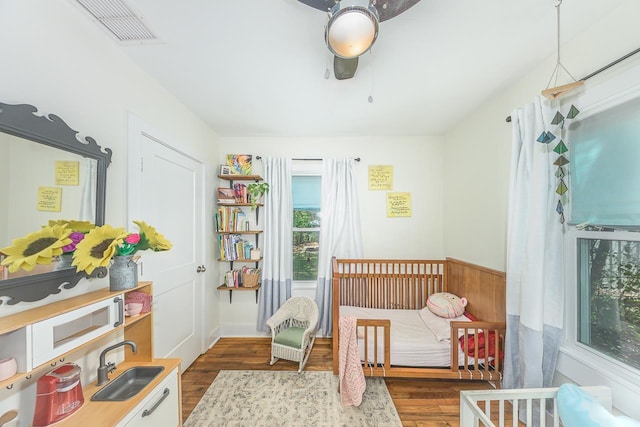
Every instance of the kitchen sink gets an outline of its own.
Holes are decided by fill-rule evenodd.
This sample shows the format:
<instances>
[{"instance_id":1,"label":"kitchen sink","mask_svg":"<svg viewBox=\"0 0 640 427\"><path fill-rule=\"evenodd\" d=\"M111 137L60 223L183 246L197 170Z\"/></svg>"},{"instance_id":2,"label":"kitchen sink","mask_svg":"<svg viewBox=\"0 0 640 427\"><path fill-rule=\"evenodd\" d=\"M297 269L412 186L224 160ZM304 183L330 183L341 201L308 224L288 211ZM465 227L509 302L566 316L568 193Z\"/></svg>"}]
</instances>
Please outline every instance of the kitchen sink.
<instances>
[{"instance_id":1,"label":"kitchen sink","mask_svg":"<svg viewBox=\"0 0 640 427\"><path fill-rule=\"evenodd\" d=\"M94 394L91 398L92 401L124 401L136 395L158 375L165 369L161 366L139 366L128 369L111 381L104 387Z\"/></svg>"}]
</instances>

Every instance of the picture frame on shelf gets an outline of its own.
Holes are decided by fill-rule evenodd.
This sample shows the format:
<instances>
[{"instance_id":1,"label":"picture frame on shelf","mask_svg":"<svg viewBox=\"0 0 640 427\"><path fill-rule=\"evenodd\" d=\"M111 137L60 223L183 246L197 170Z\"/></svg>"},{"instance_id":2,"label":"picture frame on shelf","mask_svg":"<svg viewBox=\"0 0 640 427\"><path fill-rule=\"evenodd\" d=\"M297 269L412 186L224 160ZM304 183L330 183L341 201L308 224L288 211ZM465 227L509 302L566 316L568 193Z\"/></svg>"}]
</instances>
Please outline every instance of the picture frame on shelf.
<instances>
[{"instance_id":1,"label":"picture frame on shelf","mask_svg":"<svg viewBox=\"0 0 640 427\"><path fill-rule=\"evenodd\" d=\"M221 165L220 168L220 175L231 175L231 170L230 166L226 165Z\"/></svg>"}]
</instances>

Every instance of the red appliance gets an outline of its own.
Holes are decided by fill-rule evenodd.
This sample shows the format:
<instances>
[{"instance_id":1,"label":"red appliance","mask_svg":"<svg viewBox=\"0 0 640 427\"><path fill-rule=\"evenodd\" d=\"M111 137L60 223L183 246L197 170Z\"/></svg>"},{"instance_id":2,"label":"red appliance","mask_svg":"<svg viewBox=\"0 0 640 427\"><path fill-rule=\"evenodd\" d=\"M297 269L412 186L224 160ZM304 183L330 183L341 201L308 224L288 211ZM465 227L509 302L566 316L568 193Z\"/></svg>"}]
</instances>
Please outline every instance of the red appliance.
<instances>
[{"instance_id":1,"label":"red appliance","mask_svg":"<svg viewBox=\"0 0 640 427\"><path fill-rule=\"evenodd\" d=\"M48 426L61 420L72 414L81 407L84 401L80 377L81 368L77 365L72 363L67 363L49 372L38 379L37 386L37 395L33 423L34 427Z\"/></svg>"}]
</instances>

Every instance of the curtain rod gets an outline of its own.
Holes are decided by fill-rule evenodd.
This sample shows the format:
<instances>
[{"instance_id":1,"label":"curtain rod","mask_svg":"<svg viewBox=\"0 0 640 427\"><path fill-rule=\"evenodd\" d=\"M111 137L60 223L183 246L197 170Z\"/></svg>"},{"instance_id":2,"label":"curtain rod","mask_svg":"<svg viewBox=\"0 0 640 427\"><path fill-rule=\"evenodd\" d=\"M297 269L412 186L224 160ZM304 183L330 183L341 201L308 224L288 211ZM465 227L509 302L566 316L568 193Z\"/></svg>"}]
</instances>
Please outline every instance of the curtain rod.
<instances>
[{"instance_id":1,"label":"curtain rod","mask_svg":"<svg viewBox=\"0 0 640 427\"><path fill-rule=\"evenodd\" d=\"M585 81L610 68L615 65L632 56L640 52L640 48L639 48L617 59L597 70L578 80L581 81ZM511 122L511 116L506 116L506 122Z\"/></svg>"},{"instance_id":2,"label":"curtain rod","mask_svg":"<svg viewBox=\"0 0 640 427\"><path fill-rule=\"evenodd\" d=\"M301 161L321 161L324 159L320 158L292 158L292 160ZM352 160L355 160L356 162L360 162L361 159L359 157ZM256 159L260 160L263 157L259 156L256 156Z\"/></svg>"}]
</instances>

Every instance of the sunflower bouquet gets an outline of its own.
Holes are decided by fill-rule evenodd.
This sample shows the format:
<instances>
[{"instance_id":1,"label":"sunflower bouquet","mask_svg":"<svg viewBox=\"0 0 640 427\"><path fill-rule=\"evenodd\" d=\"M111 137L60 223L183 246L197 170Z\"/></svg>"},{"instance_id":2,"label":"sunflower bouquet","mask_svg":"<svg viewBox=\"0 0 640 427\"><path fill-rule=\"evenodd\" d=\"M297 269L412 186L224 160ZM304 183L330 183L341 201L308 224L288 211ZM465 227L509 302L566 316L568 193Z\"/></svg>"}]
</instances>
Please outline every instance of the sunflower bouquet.
<instances>
[{"instance_id":1,"label":"sunflower bouquet","mask_svg":"<svg viewBox=\"0 0 640 427\"><path fill-rule=\"evenodd\" d=\"M0 249L0 253L4 255L1 265L8 266L9 272L15 272L21 269L29 272L38 264L51 264L53 259L62 255L67 254L74 256L72 264L79 271L84 271L90 276L97 267L107 267L114 256L127 255L132 255L141 250L165 251L171 249L172 245L163 235L157 232L155 228L142 221L133 221L139 228L139 233L127 233L124 228L115 228L109 225L97 226L86 221L50 221L48 225L22 238L14 239L11 246Z\"/></svg>"},{"instance_id":2,"label":"sunflower bouquet","mask_svg":"<svg viewBox=\"0 0 640 427\"><path fill-rule=\"evenodd\" d=\"M85 235L95 227L95 224L88 221L66 220L50 220L48 224L50 226L61 225L71 230L71 231L68 237L72 242L62 247L63 255L72 255L75 250L78 243L84 239Z\"/></svg>"},{"instance_id":3,"label":"sunflower bouquet","mask_svg":"<svg viewBox=\"0 0 640 427\"><path fill-rule=\"evenodd\" d=\"M133 221L139 228L139 233L129 233L123 228L115 228L109 225L105 225L93 228L77 245L73 257L72 265L76 267L78 271L84 271L89 275L98 267L107 267L114 256L132 255L141 250L165 251L171 249L172 243L168 240L153 227L142 221Z\"/></svg>"}]
</instances>

